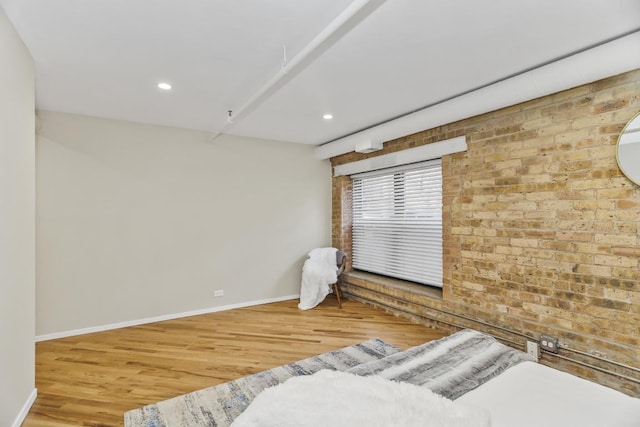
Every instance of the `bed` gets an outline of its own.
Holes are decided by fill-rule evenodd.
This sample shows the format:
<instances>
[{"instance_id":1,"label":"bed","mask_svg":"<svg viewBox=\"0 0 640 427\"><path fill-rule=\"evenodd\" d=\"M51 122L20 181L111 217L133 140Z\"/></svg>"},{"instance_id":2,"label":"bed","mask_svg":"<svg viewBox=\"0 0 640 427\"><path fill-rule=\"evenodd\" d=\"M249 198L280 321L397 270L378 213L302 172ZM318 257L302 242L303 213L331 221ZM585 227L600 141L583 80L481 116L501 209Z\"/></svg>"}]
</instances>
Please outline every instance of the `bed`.
<instances>
[{"instance_id":1,"label":"bed","mask_svg":"<svg viewBox=\"0 0 640 427\"><path fill-rule=\"evenodd\" d=\"M295 378L261 393L231 427L308 427L326 425L337 427L355 425L379 426L398 425L406 426L525 427L543 426L602 427L640 427L640 400L597 384L534 362L527 354L503 345L491 337L472 330L465 330L444 339L423 345L354 367L343 373L323 371L310 376Z\"/></svg>"},{"instance_id":2,"label":"bed","mask_svg":"<svg viewBox=\"0 0 640 427\"><path fill-rule=\"evenodd\" d=\"M522 427L556 426L589 427L640 427L640 399L633 398L617 391L549 367L533 362L522 362L456 400L458 402L484 408L490 412L493 427L517 426Z\"/></svg>"}]
</instances>

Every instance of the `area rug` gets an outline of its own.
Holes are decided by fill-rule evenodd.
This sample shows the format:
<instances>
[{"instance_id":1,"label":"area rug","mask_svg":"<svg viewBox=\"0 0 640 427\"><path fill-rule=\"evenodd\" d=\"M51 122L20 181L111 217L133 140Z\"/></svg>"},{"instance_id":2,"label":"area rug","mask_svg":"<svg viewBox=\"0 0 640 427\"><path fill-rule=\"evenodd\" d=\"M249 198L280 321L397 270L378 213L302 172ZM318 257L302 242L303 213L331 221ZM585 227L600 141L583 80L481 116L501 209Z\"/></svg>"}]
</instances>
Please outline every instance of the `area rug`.
<instances>
[{"instance_id":1,"label":"area rug","mask_svg":"<svg viewBox=\"0 0 640 427\"><path fill-rule=\"evenodd\" d=\"M283 382L287 379L295 376L312 374L324 369L344 371L361 364L384 358L401 350L380 340L376 339L285 365L212 387L190 393L127 412L124 416L124 427L190 427L194 426L211 427L229 426L234 419L250 404L257 394L269 387Z\"/></svg>"},{"instance_id":2,"label":"area rug","mask_svg":"<svg viewBox=\"0 0 640 427\"><path fill-rule=\"evenodd\" d=\"M528 354L500 343L494 337L469 329L465 329L449 336L414 347L404 351L395 353L385 358L358 365L346 371L360 376L375 375L394 381L405 382L427 388L447 398L454 400L502 373L507 369L524 361L533 360Z\"/></svg>"}]
</instances>

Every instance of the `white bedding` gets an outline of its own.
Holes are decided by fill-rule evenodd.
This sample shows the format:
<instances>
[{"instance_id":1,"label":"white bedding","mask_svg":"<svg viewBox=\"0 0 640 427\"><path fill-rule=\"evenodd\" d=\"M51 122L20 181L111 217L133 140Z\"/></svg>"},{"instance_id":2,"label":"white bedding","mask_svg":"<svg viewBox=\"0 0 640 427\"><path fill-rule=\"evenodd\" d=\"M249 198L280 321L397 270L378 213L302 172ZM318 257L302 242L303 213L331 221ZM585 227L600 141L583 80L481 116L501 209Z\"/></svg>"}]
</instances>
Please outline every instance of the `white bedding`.
<instances>
[{"instance_id":1,"label":"white bedding","mask_svg":"<svg viewBox=\"0 0 640 427\"><path fill-rule=\"evenodd\" d=\"M244 412L232 423L231 427L361 427L490 427L488 414L484 410L450 400L434 393L428 389L407 383L394 382L377 376L363 377L343 372L324 370L312 375L294 377L259 394Z\"/></svg>"},{"instance_id":2,"label":"white bedding","mask_svg":"<svg viewBox=\"0 0 640 427\"><path fill-rule=\"evenodd\" d=\"M491 413L492 427L640 427L640 399L633 398L614 390L557 370L532 362L523 362L457 399L456 402L474 405L487 409Z\"/></svg>"},{"instance_id":3,"label":"white bedding","mask_svg":"<svg viewBox=\"0 0 640 427\"><path fill-rule=\"evenodd\" d=\"M300 302L297 307L302 310L307 310L313 308L322 302L331 290L330 285L336 282L338 269L336 259L337 248L317 248L312 250L309 255L303 266L300 295Z\"/></svg>"}]
</instances>

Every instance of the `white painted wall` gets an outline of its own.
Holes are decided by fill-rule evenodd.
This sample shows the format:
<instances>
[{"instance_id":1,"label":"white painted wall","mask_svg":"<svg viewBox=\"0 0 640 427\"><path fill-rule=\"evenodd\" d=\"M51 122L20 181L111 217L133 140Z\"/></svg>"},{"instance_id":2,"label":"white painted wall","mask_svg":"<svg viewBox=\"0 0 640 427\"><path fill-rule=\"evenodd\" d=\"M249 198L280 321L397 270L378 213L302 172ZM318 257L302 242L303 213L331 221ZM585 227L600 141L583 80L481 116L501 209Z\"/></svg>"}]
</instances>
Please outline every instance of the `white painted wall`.
<instances>
[{"instance_id":1,"label":"white painted wall","mask_svg":"<svg viewBox=\"0 0 640 427\"><path fill-rule=\"evenodd\" d=\"M35 396L34 326L35 322L34 304L35 276L35 187L34 120L34 70L31 56L5 15L4 11L0 8L0 344L0 426L18 426Z\"/></svg>"},{"instance_id":2,"label":"white painted wall","mask_svg":"<svg viewBox=\"0 0 640 427\"><path fill-rule=\"evenodd\" d=\"M330 244L331 195L330 164L314 158L312 147L306 145L223 136L210 143L207 133L43 111L38 113L41 123L37 146L37 335L45 335L214 307L282 297L298 294L302 264L309 249ZM213 289L224 289L224 298L213 298Z\"/></svg>"}]
</instances>

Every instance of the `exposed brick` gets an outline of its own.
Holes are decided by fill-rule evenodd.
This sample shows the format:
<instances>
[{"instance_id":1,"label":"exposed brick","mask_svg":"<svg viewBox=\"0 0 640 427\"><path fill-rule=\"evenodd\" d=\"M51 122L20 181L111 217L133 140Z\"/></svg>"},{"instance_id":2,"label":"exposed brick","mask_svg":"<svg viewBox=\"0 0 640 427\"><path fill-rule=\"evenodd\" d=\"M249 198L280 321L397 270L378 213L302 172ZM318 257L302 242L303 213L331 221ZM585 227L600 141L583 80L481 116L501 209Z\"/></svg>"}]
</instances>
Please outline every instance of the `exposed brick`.
<instances>
[{"instance_id":1,"label":"exposed brick","mask_svg":"<svg viewBox=\"0 0 640 427\"><path fill-rule=\"evenodd\" d=\"M600 114L604 112L619 110L625 107L629 104L629 100L611 100L594 106L593 114Z\"/></svg>"},{"instance_id":2,"label":"exposed brick","mask_svg":"<svg viewBox=\"0 0 640 427\"><path fill-rule=\"evenodd\" d=\"M580 243L575 243L575 248L576 252L584 254L611 254L612 250L611 246L607 245L600 244Z\"/></svg>"},{"instance_id":3,"label":"exposed brick","mask_svg":"<svg viewBox=\"0 0 640 427\"><path fill-rule=\"evenodd\" d=\"M637 236L633 235L613 234L594 234L594 240L596 243L609 245L624 246L624 245L635 246L638 241Z\"/></svg>"},{"instance_id":4,"label":"exposed brick","mask_svg":"<svg viewBox=\"0 0 640 427\"><path fill-rule=\"evenodd\" d=\"M600 277L607 277L611 275L613 270L611 266L605 265L576 265L575 272L580 274L593 276ZM592 284L595 282L593 281L587 283ZM584 278L581 283L585 283Z\"/></svg>"},{"instance_id":5,"label":"exposed brick","mask_svg":"<svg viewBox=\"0 0 640 427\"><path fill-rule=\"evenodd\" d=\"M613 207L613 203L609 200L578 200L573 202L574 209L579 210L587 210L591 211L596 210L611 210Z\"/></svg>"},{"instance_id":6,"label":"exposed brick","mask_svg":"<svg viewBox=\"0 0 640 427\"><path fill-rule=\"evenodd\" d=\"M615 162L616 142L624 126L640 110L640 69L632 72L386 142L383 150L371 154L350 153L330 159L333 166L436 142L453 136L467 135L468 151L443 158L443 202L444 270L442 300L410 294L376 284L371 291L353 290L352 296L387 306L390 311L416 317L427 316L441 322L483 329L487 323L533 337L546 333L558 336L562 345L628 364L640 360L640 196L640 188L622 175ZM338 176L333 183L333 243L347 251L351 251L350 220L350 179ZM640 387L606 377L597 371L574 367L574 372L640 395ZM556 366L569 369L567 362L555 361ZM484 322L475 325L469 318Z\"/></svg>"},{"instance_id":7,"label":"exposed brick","mask_svg":"<svg viewBox=\"0 0 640 427\"><path fill-rule=\"evenodd\" d=\"M614 247L610 249L612 254L624 257L631 257L640 258L640 248L638 247Z\"/></svg>"},{"instance_id":8,"label":"exposed brick","mask_svg":"<svg viewBox=\"0 0 640 427\"><path fill-rule=\"evenodd\" d=\"M600 298L591 298L591 304L597 307L609 308L614 310L625 311L629 311L630 306L629 302L618 301L610 299Z\"/></svg>"},{"instance_id":9,"label":"exposed brick","mask_svg":"<svg viewBox=\"0 0 640 427\"><path fill-rule=\"evenodd\" d=\"M631 267L633 268L638 267L638 259L632 257L624 256L614 256L600 255L596 255L594 261L596 264L601 265L611 266L618 267Z\"/></svg>"},{"instance_id":10,"label":"exposed brick","mask_svg":"<svg viewBox=\"0 0 640 427\"><path fill-rule=\"evenodd\" d=\"M564 240L574 242L589 242L593 240L593 234L588 232L578 232L572 231L566 230L568 231L560 231L556 232L556 238L559 240Z\"/></svg>"},{"instance_id":11,"label":"exposed brick","mask_svg":"<svg viewBox=\"0 0 640 427\"><path fill-rule=\"evenodd\" d=\"M637 208L640 206L640 202L639 202L635 200L617 200L616 203L616 208L619 209L628 209Z\"/></svg>"},{"instance_id":12,"label":"exposed brick","mask_svg":"<svg viewBox=\"0 0 640 427\"><path fill-rule=\"evenodd\" d=\"M608 188L610 189L597 190L597 199L626 199L634 196L637 192L632 188Z\"/></svg>"}]
</instances>

